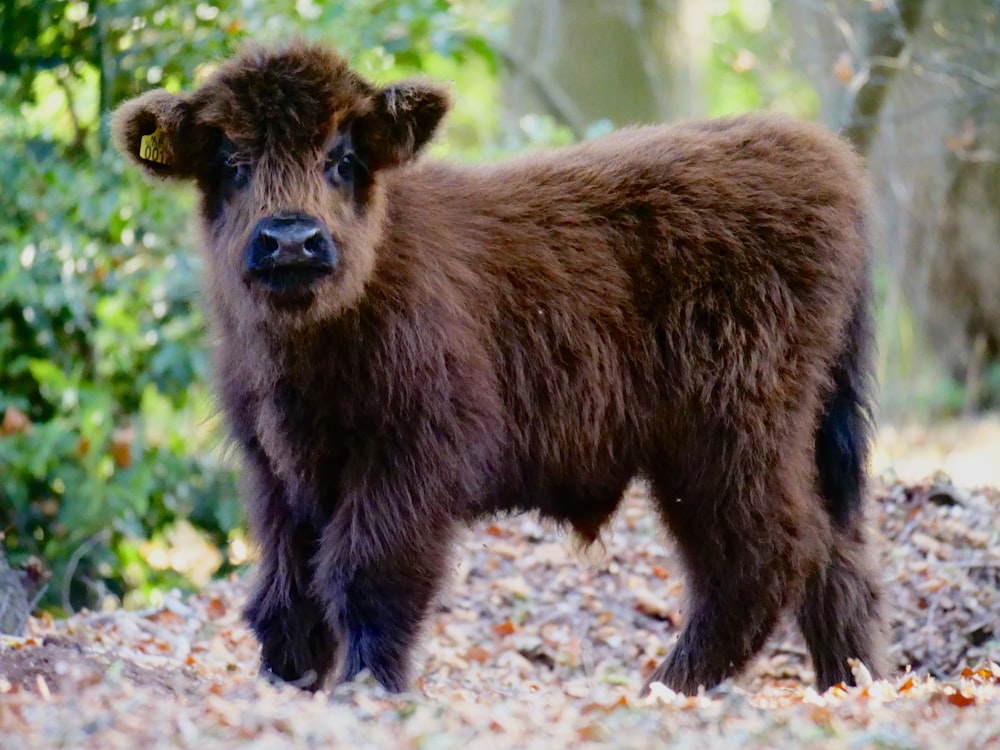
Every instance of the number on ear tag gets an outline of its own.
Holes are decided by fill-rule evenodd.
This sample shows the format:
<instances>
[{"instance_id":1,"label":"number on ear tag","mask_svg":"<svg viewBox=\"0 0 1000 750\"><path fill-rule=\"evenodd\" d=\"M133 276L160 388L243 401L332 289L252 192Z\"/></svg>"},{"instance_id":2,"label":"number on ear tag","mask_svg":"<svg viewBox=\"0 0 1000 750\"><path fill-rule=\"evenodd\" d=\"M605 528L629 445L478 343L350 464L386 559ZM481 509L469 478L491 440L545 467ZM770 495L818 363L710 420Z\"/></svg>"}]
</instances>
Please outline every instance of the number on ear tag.
<instances>
[{"instance_id":1,"label":"number on ear tag","mask_svg":"<svg viewBox=\"0 0 1000 750\"><path fill-rule=\"evenodd\" d=\"M139 154L141 159L165 165L172 164L163 147L162 140L162 134L158 125L156 129L152 134L141 136Z\"/></svg>"}]
</instances>

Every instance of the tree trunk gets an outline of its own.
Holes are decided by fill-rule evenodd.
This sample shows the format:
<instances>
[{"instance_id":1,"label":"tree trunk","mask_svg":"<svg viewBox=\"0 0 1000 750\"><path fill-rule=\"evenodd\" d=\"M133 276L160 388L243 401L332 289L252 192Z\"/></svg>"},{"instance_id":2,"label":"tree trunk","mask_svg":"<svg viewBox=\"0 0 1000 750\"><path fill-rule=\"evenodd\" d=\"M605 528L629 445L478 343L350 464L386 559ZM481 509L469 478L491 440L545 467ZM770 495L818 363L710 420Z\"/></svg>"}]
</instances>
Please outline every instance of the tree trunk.
<instances>
[{"instance_id":1,"label":"tree trunk","mask_svg":"<svg viewBox=\"0 0 1000 750\"><path fill-rule=\"evenodd\" d=\"M0 634L17 635L22 635L31 612L31 604L24 586L23 575L9 567L2 547L0 547Z\"/></svg>"},{"instance_id":2,"label":"tree trunk","mask_svg":"<svg viewBox=\"0 0 1000 750\"><path fill-rule=\"evenodd\" d=\"M521 0L513 11L509 46L505 49L507 110L514 124L524 113L548 114L569 127L577 138L585 137L597 124L604 122L615 126L663 121L700 113L697 79L705 15L695 12L695 0Z\"/></svg>"},{"instance_id":3,"label":"tree trunk","mask_svg":"<svg viewBox=\"0 0 1000 750\"><path fill-rule=\"evenodd\" d=\"M972 407L1000 403L1000 384L991 384L987 375L1000 367L1000 127L1000 31L995 0L898 0L873 3L866 0L835 0L822 6L797 0L785 6L794 26L801 34L800 54L819 89L827 122L844 130L868 156L875 190L875 207L882 224L878 239L891 273L890 315L909 308L939 362L965 389L965 406ZM912 395L903 391L896 407L911 405ZM899 358L891 358L887 364L899 368ZM886 393L890 405L896 394ZM847 86L845 71L853 74Z\"/></svg>"}]
</instances>

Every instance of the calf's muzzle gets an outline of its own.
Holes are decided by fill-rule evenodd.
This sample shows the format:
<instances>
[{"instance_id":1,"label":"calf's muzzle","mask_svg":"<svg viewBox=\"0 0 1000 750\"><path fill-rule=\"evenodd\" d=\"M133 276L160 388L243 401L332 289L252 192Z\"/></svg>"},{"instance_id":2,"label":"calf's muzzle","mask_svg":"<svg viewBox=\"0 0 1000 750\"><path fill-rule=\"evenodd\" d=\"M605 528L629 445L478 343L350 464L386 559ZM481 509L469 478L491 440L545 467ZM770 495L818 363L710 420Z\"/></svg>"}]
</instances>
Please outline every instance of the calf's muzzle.
<instances>
[{"instance_id":1,"label":"calf's muzzle","mask_svg":"<svg viewBox=\"0 0 1000 750\"><path fill-rule=\"evenodd\" d=\"M296 214L282 214L261 219L254 228L246 252L246 270L249 280L263 285L273 292L288 293L307 291L312 285L335 270L337 259L336 249L328 231L322 222L311 216Z\"/></svg>"}]
</instances>

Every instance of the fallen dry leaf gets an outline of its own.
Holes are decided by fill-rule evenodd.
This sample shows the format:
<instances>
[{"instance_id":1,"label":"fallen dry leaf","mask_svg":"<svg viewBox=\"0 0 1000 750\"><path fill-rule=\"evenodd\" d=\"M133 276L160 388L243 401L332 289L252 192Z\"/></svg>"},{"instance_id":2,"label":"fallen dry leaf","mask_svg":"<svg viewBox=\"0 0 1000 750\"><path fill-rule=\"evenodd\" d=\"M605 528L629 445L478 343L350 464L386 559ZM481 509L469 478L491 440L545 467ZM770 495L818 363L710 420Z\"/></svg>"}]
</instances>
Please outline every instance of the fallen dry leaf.
<instances>
[{"instance_id":1,"label":"fallen dry leaf","mask_svg":"<svg viewBox=\"0 0 1000 750\"><path fill-rule=\"evenodd\" d=\"M938 747L943 736L952 747L1000 747L1000 666L996 665L1000 611L998 493L955 488L937 478L922 484L879 486L874 511L883 537L882 566L891 631L891 680L872 679L856 665L858 687L838 686L821 694L810 687L813 676L801 639L789 623L782 626L742 679L700 696L683 696L655 685L650 699L636 700L641 681L662 661L683 620L683 575L639 488L632 489L598 556L590 563L574 554L558 532L529 515L480 525L462 541L459 556L463 571L427 628L413 692L399 697L385 694L369 678L315 696L287 687L273 687L258 679L257 643L239 618L247 588L241 579L214 582L196 597L169 594L163 606L150 611L81 613L68 620L33 619L26 639L0 638L0 746L104 749L169 746L206 748L391 747L490 748L526 750L587 747L651 750L665 745L723 750L737 737L745 748Z\"/></svg>"}]
</instances>

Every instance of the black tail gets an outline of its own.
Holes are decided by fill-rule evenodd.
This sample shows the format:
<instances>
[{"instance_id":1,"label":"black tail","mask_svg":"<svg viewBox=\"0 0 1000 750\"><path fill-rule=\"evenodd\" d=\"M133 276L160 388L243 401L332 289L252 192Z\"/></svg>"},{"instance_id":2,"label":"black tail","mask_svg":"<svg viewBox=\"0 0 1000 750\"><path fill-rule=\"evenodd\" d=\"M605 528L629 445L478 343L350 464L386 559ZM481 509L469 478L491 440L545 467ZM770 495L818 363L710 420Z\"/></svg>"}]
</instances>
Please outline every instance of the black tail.
<instances>
[{"instance_id":1,"label":"black tail","mask_svg":"<svg viewBox=\"0 0 1000 750\"><path fill-rule=\"evenodd\" d=\"M833 389L826 401L815 439L815 455L820 489L828 511L836 524L843 528L851 525L862 506L867 486L868 463L874 432L875 389L873 295L870 278L866 278L856 300L846 334L845 347L832 368Z\"/></svg>"}]
</instances>

